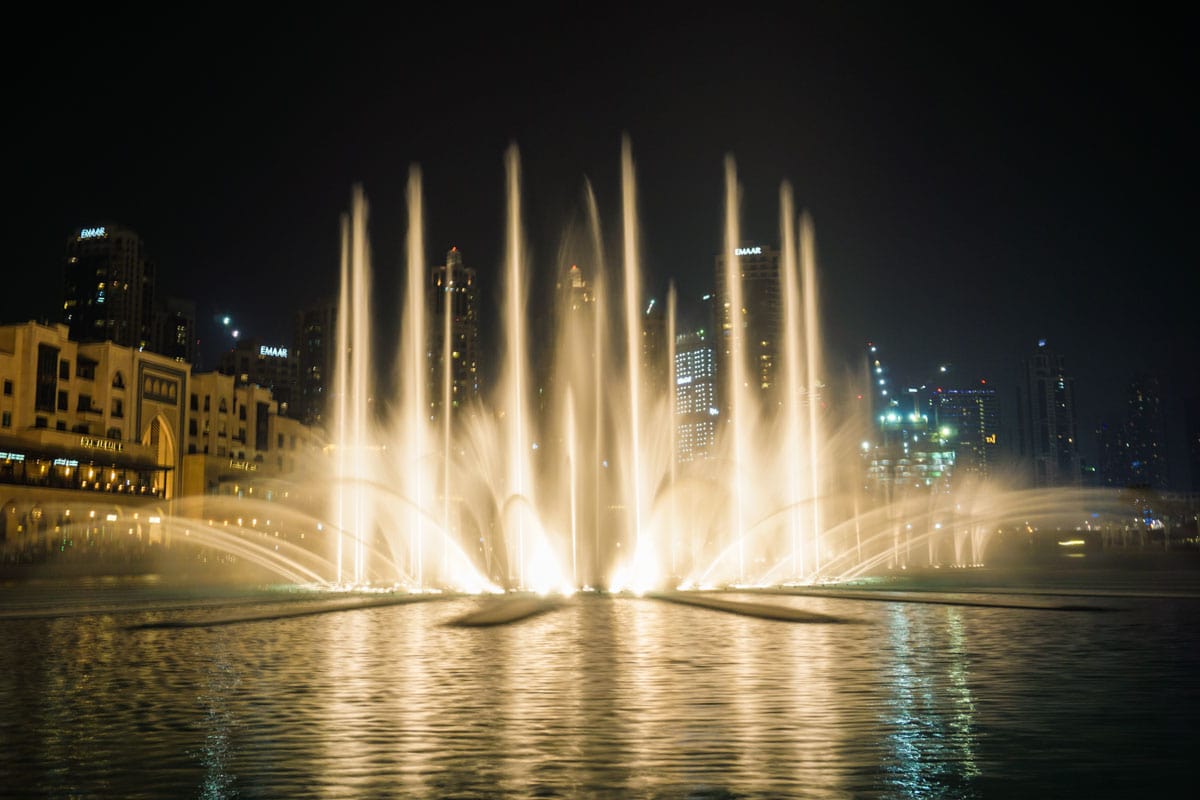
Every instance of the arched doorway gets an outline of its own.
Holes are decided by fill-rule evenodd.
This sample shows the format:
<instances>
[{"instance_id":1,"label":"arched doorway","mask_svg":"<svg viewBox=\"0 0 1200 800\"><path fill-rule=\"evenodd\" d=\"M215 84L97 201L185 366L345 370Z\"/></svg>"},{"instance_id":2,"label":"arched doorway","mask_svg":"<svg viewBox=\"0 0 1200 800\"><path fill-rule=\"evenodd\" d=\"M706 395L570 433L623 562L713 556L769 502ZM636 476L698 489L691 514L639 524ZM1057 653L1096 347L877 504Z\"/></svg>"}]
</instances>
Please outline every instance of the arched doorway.
<instances>
[{"instance_id":1,"label":"arched doorway","mask_svg":"<svg viewBox=\"0 0 1200 800\"><path fill-rule=\"evenodd\" d=\"M178 454L178 446L174 432L163 416L159 414L152 418L141 438L142 444L149 447L154 455L155 463L164 469L155 473L153 479L153 487L165 499L174 498L176 491L175 483Z\"/></svg>"}]
</instances>

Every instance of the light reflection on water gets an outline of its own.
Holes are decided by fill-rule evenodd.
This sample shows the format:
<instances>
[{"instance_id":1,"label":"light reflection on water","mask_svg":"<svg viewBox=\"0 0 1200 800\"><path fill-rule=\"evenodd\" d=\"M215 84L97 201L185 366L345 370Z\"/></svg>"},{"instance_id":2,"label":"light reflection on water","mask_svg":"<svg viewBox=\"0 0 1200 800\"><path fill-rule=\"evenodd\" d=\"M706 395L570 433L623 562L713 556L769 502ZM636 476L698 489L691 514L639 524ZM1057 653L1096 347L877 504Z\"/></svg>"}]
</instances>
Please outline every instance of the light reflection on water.
<instances>
[{"instance_id":1,"label":"light reflection on water","mask_svg":"<svg viewBox=\"0 0 1200 800\"><path fill-rule=\"evenodd\" d=\"M90 603L106 613L0 619L0 772L20 796L225 797L757 797L872 797L1119 796L1183 781L1200 738L1200 602L1192 598L1134 598L1106 601L1112 613L1073 613L794 597L770 598L805 610L862 620L860 625L790 624L641 599L578 597L559 610L507 626L462 629L443 625L482 601L459 599L204 628L128 630L129 625L161 619L202 619L219 612L205 605L166 612L163 587L124 587L119 612L101 588L67 590L73 611ZM0 587L5 608L51 608L52 587ZM270 597L228 598L242 613L271 608Z\"/></svg>"}]
</instances>

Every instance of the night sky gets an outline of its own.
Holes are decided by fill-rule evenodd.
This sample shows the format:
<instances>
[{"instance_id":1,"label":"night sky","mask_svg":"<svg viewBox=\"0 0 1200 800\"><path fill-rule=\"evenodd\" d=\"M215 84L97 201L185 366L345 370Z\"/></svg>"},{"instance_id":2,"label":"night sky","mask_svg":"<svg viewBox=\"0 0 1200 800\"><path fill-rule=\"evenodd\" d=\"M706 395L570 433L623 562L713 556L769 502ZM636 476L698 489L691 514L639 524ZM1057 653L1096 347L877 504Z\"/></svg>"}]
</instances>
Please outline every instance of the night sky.
<instances>
[{"instance_id":1,"label":"night sky","mask_svg":"<svg viewBox=\"0 0 1200 800\"><path fill-rule=\"evenodd\" d=\"M504 149L516 142L522 157L525 221L537 281L550 285L563 228L581 212L584 180L594 185L609 240L619 237L620 136L629 134L636 166L647 289L660 295L670 279L680 288L681 313L710 287L723 216L723 158L732 153L744 191L744 239L778 246L779 184L786 179L815 222L826 348L831 364L856 366L868 339L880 344L896 378L916 382L944 362L966 379L987 378L1005 397L1014 396L1022 358L1044 337L1077 377L1083 456L1094 457L1092 430L1101 419L1118 421L1126 385L1139 369L1157 370L1165 382L1172 429L1179 435L1178 398L1200 393L1197 251L1195 49L1186 18L1025 13L1008 6L966 17L932 16L894 4L840 11L837 4L750 19L688 8L686 16L622 10L486 18L424 14L369 21L322 20L302 28L205 22L159 35L117 25L53 31L30 60L10 64L8 190L15 220L0 311L2 322L57 317L65 242L80 227L114 222L136 230L159 265L161 290L196 300L205 353L220 351L211 322L219 312L233 316L243 335L289 345L295 311L336 289L339 217L359 181L371 203L371 235L381 300L399 298L407 172L416 163L424 175L427 257L435 264L455 245L493 290L503 254ZM484 320L497 319L494 290Z\"/></svg>"}]
</instances>

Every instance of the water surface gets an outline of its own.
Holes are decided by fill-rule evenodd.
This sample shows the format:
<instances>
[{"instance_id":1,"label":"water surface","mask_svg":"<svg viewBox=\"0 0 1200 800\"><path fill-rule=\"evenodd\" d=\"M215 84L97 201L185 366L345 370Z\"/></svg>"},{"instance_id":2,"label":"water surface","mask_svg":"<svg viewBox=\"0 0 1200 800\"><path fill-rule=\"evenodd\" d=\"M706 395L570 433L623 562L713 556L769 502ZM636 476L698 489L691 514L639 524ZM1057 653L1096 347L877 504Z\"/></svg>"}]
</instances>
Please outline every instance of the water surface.
<instances>
[{"instance_id":1,"label":"water surface","mask_svg":"<svg viewBox=\"0 0 1200 800\"><path fill-rule=\"evenodd\" d=\"M511 625L463 629L446 624L485 602L469 597L295 616L289 613L314 599L301 592L175 587L147 578L7 584L0 589L0 791L23 797L351 798L356 797L870 798L1115 797L1161 793L1188 781L1200 736L1200 608L1193 577L1160 574L1066 586L1089 596L1071 601L1106 611L1059 611L795 596L725 596L855 620L852 624L797 624L631 597L577 597L553 610ZM239 615L274 618L202 627L145 628L146 623L226 621ZM970 597L1011 605L1014 595L976 586Z\"/></svg>"}]
</instances>

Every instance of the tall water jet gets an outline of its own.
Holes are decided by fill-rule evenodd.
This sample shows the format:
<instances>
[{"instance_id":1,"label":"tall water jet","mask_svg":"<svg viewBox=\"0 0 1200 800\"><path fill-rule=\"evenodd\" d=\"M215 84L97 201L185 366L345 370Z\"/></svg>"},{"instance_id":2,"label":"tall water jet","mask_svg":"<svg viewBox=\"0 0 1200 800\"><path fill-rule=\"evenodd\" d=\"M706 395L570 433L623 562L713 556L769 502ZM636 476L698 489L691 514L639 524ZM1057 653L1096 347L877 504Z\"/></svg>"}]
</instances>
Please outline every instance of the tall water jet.
<instances>
[{"instance_id":1,"label":"tall water jet","mask_svg":"<svg viewBox=\"0 0 1200 800\"><path fill-rule=\"evenodd\" d=\"M427 448L426 437L429 404L426 396L427 342L424 289L426 273L423 225L423 199L420 169L414 165L410 169L407 187L408 224L406 253L407 275L401 345L401 403L405 427L402 471L406 495L410 502L405 516L407 528L410 532L410 571L418 589L424 587L424 556L425 518L421 511L426 495L424 460Z\"/></svg>"},{"instance_id":2,"label":"tall water jet","mask_svg":"<svg viewBox=\"0 0 1200 800\"><path fill-rule=\"evenodd\" d=\"M352 207L350 219L342 218L342 264L343 282L339 296L337 379L336 426L339 441L335 442L337 471L334 503L338 530L338 583L346 581L343 548L347 544L351 547L353 571L352 582L357 585L367 580L366 554L368 541L374 535L374 516L367 499L364 486L371 474L367 459L370 448L369 419L372 387L370 382L371 354L367 310L370 296L370 269L367 239L367 203L360 184L352 191Z\"/></svg>"},{"instance_id":3,"label":"tall water jet","mask_svg":"<svg viewBox=\"0 0 1200 800\"><path fill-rule=\"evenodd\" d=\"M453 371L452 367L454 352L452 337L452 323L454 316L454 299L458 288L455 284L456 278L452 263L447 263L443 286L433 287L440 293L443 312L442 319L442 360L443 368L441 377L442 467L442 519L443 541L443 574L448 574L449 544L452 528L450 511L453 483L451 476L451 466L453 459L452 447Z\"/></svg>"},{"instance_id":4,"label":"tall water jet","mask_svg":"<svg viewBox=\"0 0 1200 800\"><path fill-rule=\"evenodd\" d=\"M733 458L731 487L734 498L731 511L732 533L737 555L737 581L745 580L745 523L743 506L745 489L743 478L746 470L745 453L749 430L749 401L746 372L745 313L741 267L737 253L740 243L740 226L739 215L740 195L733 156L728 154L725 159L725 200L724 253L726 294L722 300L725 304L723 316L728 338L726 362L730 367L726 385L732 418L723 424L723 435L732 437Z\"/></svg>"},{"instance_id":5,"label":"tall water jet","mask_svg":"<svg viewBox=\"0 0 1200 800\"><path fill-rule=\"evenodd\" d=\"M966 538L949 542L906 526L926 519L932 529L955 516L951 506L926 500L926 509L891 497L893 509L864 508L866 499L842 492L828 459L844 456L848 428L827 421L813 229L808 214L797 216L790 183L779 186L780 261L741 242L740 188L732 154L724 159L724 238L717 277L720 327L704 374L705 337L676 346L678 300L674 285L668 287L664 338L656 352L643 294L635 172L630 143L624 136L621 149L621 273L608 274L595 195L588 184L584 196L587 229L563 239L562 255L572 255L552 336L531 336L527 306L531 269L524 243L519 155L515 144L507 149L501 381L475 412L456 414L453 305L444 298L430 310L425 259L420 171L409 170L406 284L396 376L399 386L391 428L373 427L369 362L369 277L365 201L357 188L351 216L343 217L336 418L336 526L340 532L338 581L360 583L381 575L416 587L484 585L480 568L507 589L650 588L670 574L699 586L829 580L889 553L895 563L967 556ZM687 447L708 435L694 462L680 463L683 429L676 433L677 414L693 413ZM680 394L684 362L690 394ZM535 348L550 345L547 362ZM575 263L592 265L588 278ZM655 314L654 332L665 323Z\"/></svg>"},{"instance_id":6,"label":"tall water jet","mask_svg":"<svg viewBox=\"0 0 1200 800\"><path fill-rule=\"evenodd\" d=\"M668 424L669 440L667 451L669 459L668 494L670 501L667 537L669 541L671 577L675 581L679 576L677 514L675 490L677 475L677 433L675 424ZM676 362L677 292L673 281L668 285L667 304L666 339L667 387L670 397L667 405L668 420L673 421L676 412L674 398L676 390Z\"/></svg>"},{"instance_id":7,"label":"tall water jet","mask_svg":"<svg viewBox=\"0 0 1200 800\"><path fill-rule=\"evenodd\" d=\"M595 277L593 283L593 306L592 333L593 371L592 376L593 402L593 447L591 463L591 470L593 477L593 585L598 587L606 583L600 538L602 503L602 482L603 474L599 463L603 456L604 423L602 381L604 366L604 349L601 345L604 340L607 308L605 301L605 273L606 261L598 207L594 192L589 184L586 195L588 216L595 262Z\"/></svg>"},{"instance_id":8,"label":"tall water jet","mask_svg":"<svg viewBox=\"0 0 1200 800\"><path fill-rule=\"evenodd\" d=\"M531 437L535 431L528 410L529 406L527 334L524 320L527 291L520 208L520 166L518 148L514 144L509 147L506 158L507 194L505 317L505 382L506 404L502 412L507 422L506 439L509 489L502 505L505 539L510 550L515 542L517 569L517 586L542 592L565 589L560 553L554 552L544 529L546 518L539 513L536 485L532 475L531 451L539 444Z\"/></svg>"},{"instance_id":9,"label":"tall water jet","mask_svg":"<svg viewBox=\"0 0 1200 800\"><path fill-rule=\"evenodd\" d=\"M814 556L814 575L821 571L821 534L822 530L821 505L820 445L821 441L819 407L821 396L819 385L821 372L819 330L814 237L811 217L805 211L800 220L800 255L803 283L805 334L805 359L808 389L809 445L809 463L812 503L812 529Z\"/></svg>"},{"instance_id":10,"label":"tall water jet","mask_svg":"<svg viewBox=\"0 0 1200 800\"><path fill-rule=\"evenodd\" d=\"M347 362L350 344L349 322L350 296L350 218L344 212L340 217L340 274L337 324L335 337L336 345L336 357L333 419L335 424L334 437L334 469L335 479L345 476L348 468L347 454L349 409L348 405L350 377ZM348 509L347 487L339 484L334 492L331 514L336 529L335 544L336 583L340 585L345 581L343 561Z\"/></svg>"},{"instance_id":11,"label":"tall water jet","mask_svg":"<svg viewBox=\"0 0 1200 800\"><path fill-rule=\"evenodd\" d=\"M641 281L637 234L636 188L630 143L627 136L622 139L622 200L625 334L629 407L628 419L629 451L628 475L625 485L632 504L633 562L630 566L632 578L637 588L645 588L646 573L652 569L652 554L642 539L642 488L643 484L641 434L642 415L641 331Z\"/></svg>"},{"instance_id":12,"label":"tall water jet","mask_svg":"<svg viewBox=\"0 0 1200 800\"><path fill-rule=\"evenodd\" d=\"M579 464L574 396L572 389L568 385L566 392L565 436L567 451L569 501L569 521L571 548L572 581L575 586L579 586L578 551L578 514L577 505L578 483L578 470Z\"/></svg>"},{"instance_id":13,"label":"tall water jet","mask_svg":"<svg viewBox=\"0 0 1200 800\"><path fill-rule=\"evenodd\" d=\"M803 495L799 454L805 452L803 445L803 424L801 420L802 380L801 351L795 344L801 340L800 288L797 265L797 253L793 217L793 201L791 184L783 182L780 192L780 216L782 271L781 277L784 309L784 341L786 396L785 406L788 452L792 454L787 460L787 502L789 509L788 517L792 562L791 572L794 579L800 579L804 573L803 551L801 541L802 524L800 518Z\"/></svg>"},{"instance_id":14,"label":"tall water jet","mask_svg":"<svg viewBox=\"0 0 1200 800\"><path fill-rule=\"evenodd\" d=\"M524 310L527 291L523 276L522 233L520 215L520 170L519 155L516 145L511 144L506 154L507 206L505 273L506 277L505 352L508 392L505 411L508 422L507 440L510 495L524 499L531 483L528 473L528 447L525 426L525 368L526 336L524 324ZM515 521L517 584L522 588L526 588L525 535L524 513L517 513Z\"/></svg>"}]
</instances>

